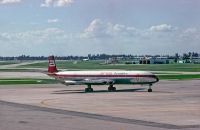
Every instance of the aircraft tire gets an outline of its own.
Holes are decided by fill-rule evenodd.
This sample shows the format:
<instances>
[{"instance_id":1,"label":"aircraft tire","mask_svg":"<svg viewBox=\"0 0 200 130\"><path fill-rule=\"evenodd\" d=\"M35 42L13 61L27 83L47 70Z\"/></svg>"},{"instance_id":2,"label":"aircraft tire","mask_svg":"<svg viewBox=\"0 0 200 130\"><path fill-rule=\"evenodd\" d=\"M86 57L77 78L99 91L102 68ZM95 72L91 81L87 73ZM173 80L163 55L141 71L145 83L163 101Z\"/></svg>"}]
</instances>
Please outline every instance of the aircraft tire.
<instances>
[{"instance_id":1,"label":"aircraft tire","mask_svg":"<svg viewBox=\"0 0 200 130\"><path fill-rule=\"evenodd\" d=\"M109 86L108 89L108 91L116 91L116 87L113 87Z\"/></svg>"},{"instance_id":2,"label":"aircraft tire","mask_svg":"<svg viewBox=\"0 0 200 130\"><path fill-rule=\"evenodd\" d=\"M90 88L90 92L93 92L93 88Z\"/></svg>"},{"instance_id":3,"label":"aircraft tire","mask_svg":"<svg viewBox=\"0 0 200 130\"><path fill-rule=\"evenodd\" d=\"M152 89L148 89L148 92L152 92Z\"/></svg>"},{"instance_id":4,"label":"aircraft tire","mask_svg":"<svg viewBox=\"0 0 200 130\"><path fill-rule=\"evenodd\" d=\"M85 92L93 92L93 88L85 88Z\"/></svg>"}]
</instances>

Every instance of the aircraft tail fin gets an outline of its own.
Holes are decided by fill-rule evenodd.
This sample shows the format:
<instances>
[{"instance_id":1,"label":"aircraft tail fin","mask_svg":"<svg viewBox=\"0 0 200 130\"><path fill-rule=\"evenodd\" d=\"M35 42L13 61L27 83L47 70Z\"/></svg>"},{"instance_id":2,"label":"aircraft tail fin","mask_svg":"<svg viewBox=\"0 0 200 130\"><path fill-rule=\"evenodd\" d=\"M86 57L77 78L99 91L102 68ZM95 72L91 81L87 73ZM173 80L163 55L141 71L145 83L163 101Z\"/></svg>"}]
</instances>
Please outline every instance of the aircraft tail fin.
<instances>
[{"instance_id":1,"label":"aircraft tail fin","mask_svg":"<svg viewBox=\"0 0 200 130\"><path fill-rule=\"evenodd\" d=\"M52 55L53 56L49 56L48 59L48 73L52 74L58 72L56 65L54 56Z\"/></svg>"}]
</instances>

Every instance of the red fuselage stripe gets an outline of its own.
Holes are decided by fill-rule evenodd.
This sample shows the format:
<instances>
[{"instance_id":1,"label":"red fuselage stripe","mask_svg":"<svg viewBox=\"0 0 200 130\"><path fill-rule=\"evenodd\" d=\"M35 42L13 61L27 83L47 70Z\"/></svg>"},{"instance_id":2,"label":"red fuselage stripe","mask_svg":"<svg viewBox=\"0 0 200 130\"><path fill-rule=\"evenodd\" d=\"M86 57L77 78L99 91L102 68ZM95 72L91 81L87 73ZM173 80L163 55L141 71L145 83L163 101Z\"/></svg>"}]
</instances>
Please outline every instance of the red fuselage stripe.
<instances>
[{"instance_id":1,"label":"red fuselage stripe","mask_svg":"<svg viewBox=\"0 0 200 130\"><path fill-rule=\"evenodd\" d=\"M73 75L69 74L68 76L68 74L64 74L60 75L61 74L55 74L55 76L62 77L70 78L85 77L111 77L115 78L120 77L125 78L123 77L127 78L142 77L157 78L155 75Z\"/></svg>"}]
</instances>

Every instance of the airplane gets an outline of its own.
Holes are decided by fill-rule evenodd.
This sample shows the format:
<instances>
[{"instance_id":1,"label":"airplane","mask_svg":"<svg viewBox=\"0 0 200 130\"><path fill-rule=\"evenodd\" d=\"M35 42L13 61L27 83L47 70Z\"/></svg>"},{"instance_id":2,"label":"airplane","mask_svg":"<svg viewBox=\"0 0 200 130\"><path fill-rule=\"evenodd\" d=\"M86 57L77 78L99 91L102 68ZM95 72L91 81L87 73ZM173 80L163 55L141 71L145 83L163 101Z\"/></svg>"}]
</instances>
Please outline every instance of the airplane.
<instances>
[{"instance_id":1,"label":"airplane","mask_svg":"<svg viewBox=\"0 0 200 130\"><path fill-rule=\"evenodd\" d=\"M108 90L109 91L116 91L116 87L113 86L116 84L130 84L149 85L148 92L152 92L152 90L151 86L155 83L159 81L159 78L155 75L150 72L144 71L118 71L114 70L102 71L58 71L56 65L55 59L54 56L49 56L48 59L48 75L55 78L56 79L62 83L66 85L87 85L86 89L85 87L85 92L93 92L93 88L90 86L95 85L109 85Z\"/></svg>"}]
</instances>

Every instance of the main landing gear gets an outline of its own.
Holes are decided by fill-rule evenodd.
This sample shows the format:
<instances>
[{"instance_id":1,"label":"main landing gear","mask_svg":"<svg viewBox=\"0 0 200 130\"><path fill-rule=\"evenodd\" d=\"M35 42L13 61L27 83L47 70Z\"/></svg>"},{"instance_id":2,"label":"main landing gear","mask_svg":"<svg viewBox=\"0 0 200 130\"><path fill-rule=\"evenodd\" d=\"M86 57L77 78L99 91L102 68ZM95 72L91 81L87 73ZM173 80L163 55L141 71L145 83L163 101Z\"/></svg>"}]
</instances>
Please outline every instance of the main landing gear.
<instances>
[{"instance_id":1,"label":"main landing gear","mask_svg":"<svg viewBox=\"0 0 200 130\"><path fill-rule=\"evenodd\" d=\"M89 86L86 88L85 87L85 92L93 92L93 87L92 89L91 85L87 85Z\"/></svg>"},{"instance_id":2,"label":"main landing gear","mask_svg":"<svg viewBox=\"0 0 200 130\"><path fill-rule=\"evenodd\" d=\"M108 88L108 91L116 91L116 87L113 87L113 84L110 84Z\"/></svg>"},{"instance_id":3,"label":"main landing gear","mask_svg":"<svg viewBox=\"0 0 200 130\"><path fill-rule=\"evenodd\" d=\"M116 91L116 87L113 87L113 84L110 84L108 88L108 92L109 91L111 92ZM85 92L93 92L93 87L92 89L91 85L86 85L89 87L85 88Z\"/></svg>"},{"instance_id":4,"label":"main landing gear","mask_svg":"<svg viewBox=\"0 0 200 130\"><path fill-rule=\"evenodd\" d=\"M152 84L149 84L148 92L152 92L152 87L151 89Z\"/></svg>"}]
</instances>

